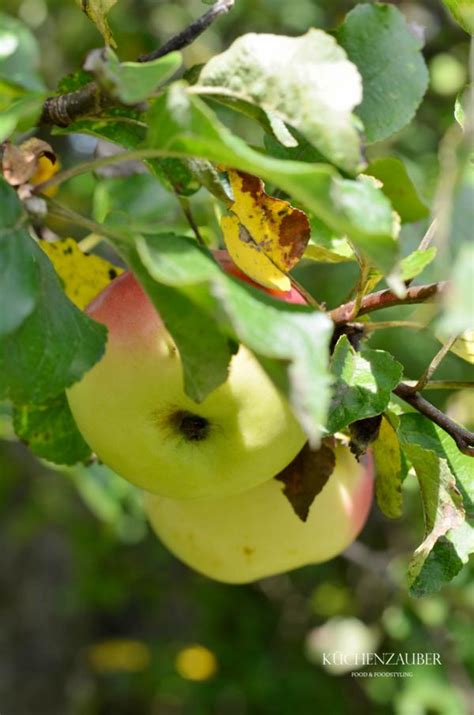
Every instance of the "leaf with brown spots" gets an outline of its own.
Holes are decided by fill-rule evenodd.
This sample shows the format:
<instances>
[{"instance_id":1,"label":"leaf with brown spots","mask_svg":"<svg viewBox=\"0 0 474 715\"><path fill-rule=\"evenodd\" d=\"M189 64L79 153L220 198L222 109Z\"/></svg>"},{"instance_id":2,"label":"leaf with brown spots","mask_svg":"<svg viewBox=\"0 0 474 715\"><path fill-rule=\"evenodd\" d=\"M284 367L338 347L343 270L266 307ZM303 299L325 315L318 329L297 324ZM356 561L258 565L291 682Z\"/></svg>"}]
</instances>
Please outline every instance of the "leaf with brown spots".
<instances>
[{"instance_id":1,"label":"leaf with brown spots","mask_svg":"<svg viewBox=\"0 0 474 715\"><path fill-rule=\"evenodd\" d=\"M303 522L307 519L310 508L316 496L321 492L332 473L335 466L335 455L333 449L326 443L321 446L319 450L313 452L307 443L292 462L275 478L284 483L283 493L287 498L296 514Z\"/></svg>"},{"instance_id":2,"label":"leaf with brown spots","mask_svg":"<svg viewBox=\"0 0 474 715\"><path fill-rule=\"evenodd\" d=\"M290 290L291 284L287 274L298 262L303 255L310 237L310 226L306 213L293 207L286 201L265 194L263 182L257 177L230 169L228 173L234 197L234 201L230 208L232 215L223 217L221 224L227 249L237 266L255 281L266 287L284 291Z\"/></svg>"}]
</instances>

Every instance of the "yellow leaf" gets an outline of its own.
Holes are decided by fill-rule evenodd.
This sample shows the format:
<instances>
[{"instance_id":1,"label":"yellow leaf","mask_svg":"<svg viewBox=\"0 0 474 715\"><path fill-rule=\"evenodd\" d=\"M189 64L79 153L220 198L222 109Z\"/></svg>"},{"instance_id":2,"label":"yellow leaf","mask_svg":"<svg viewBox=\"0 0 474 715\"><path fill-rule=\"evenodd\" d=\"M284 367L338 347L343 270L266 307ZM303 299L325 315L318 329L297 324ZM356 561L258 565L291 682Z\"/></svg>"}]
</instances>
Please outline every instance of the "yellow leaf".
<instances>
[{"instance_id":1,"label":"yellow leaf","mask_svg":"<svg viewBox=\"0 0 474 715\"><path fill-rule=\"evenodd\" d=\"M286 274L296 265L302 256L310 237L310 225L304 212L291 206L288 202L267 195L264 191L264 184L258 177L229 169L228 174L234 197L234 201L230 208L232 215L222 218L221 223L225 243L230 256L239 268L256 282L266 287L284 291L291 290L291 282Z\"/></svg>"},{"instance_id":2,"label":"yellow leaf","mask_svg":"<svg viewBox=\"0 0 474 715\"><path fill-rule=\"evenodd\" d=\"M51 261L64 286L65 291L70 300L82 310L113 280L124 271L97 255L83 253L74 239L68 238L52 242L41 241L40 245Z\"/></svg>"},{"instance_id":3,"label":"yellow leaf","mask_svg":"<svg viewBox=\"0 0 474 715\"><path fill-rule=\"evenodd\" d=\"M60 170L61 166L59 160L53 161L49 155L45 155L38 158L36 170L30 179L30 183L34 185L38 185L48 180ZM57 193L59 186L54 185L44 189L41 193L51 197Z\"/></svg>"}]
</instances>

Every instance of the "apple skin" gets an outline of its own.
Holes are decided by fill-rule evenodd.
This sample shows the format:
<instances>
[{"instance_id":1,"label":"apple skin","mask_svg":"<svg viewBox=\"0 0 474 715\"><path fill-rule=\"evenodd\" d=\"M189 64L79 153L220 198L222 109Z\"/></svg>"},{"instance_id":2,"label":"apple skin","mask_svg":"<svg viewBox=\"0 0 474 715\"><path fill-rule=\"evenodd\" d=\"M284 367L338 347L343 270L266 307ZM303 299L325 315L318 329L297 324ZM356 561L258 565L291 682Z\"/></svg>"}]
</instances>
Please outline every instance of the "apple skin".
<instances>
[{"instance_id":1,"label":"apple skin","mask_svg":"<svg viewBox=\"0 0 474 715\"><path fill-rule=\"evenodd\" d=\"M130 482L149 491L173 498L188 499L236 494L271 478L291 462L305 442L305 436L285 398L273 384L251 352L242 345L232 358L228 380L198 405L184 393L181 361L173 341L148 297L131 273L125 273L110 284L87 308L88 315L109 327L106 354L80 381L67 390L69 405L81 433L92 449L104 463ZM223 251L215 256L225 270L231 273L238 270ZM277 295L284 301L305 302L301 295L291 291Z\"/></svg>"},{"instance_id":2,"label":"apple skin","mask_svg":"<svg viewBox=\"0 0 474 715\"><path fill-rule=\"evenodd\" d=\"M364 525L371 506L373 494L373 466L371 454L358 463L347 447L338 447L336 451L336 467L323 489L313 502L306 522L300 521L282 492L283 484L274 478L243 493L230 497L185 501L174 500L144 493L145 510L155 532L168 549L191 568L217 581L235 584L247 583L309 564L319 563L330 559L342 552L356 537Z\"/></svg>"}]
</instances>

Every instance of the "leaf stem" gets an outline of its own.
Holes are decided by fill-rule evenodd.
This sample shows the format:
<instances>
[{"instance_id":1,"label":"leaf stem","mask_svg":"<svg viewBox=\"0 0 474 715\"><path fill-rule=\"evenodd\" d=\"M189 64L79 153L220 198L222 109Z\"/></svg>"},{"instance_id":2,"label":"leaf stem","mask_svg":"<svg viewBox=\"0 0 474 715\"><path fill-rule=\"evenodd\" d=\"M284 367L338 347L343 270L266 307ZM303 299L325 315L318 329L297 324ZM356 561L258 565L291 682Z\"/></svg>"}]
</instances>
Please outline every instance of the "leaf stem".
<instances>
[{"instance_id":1,"label":"leaf stem","mask_svg":"<svg viewBox=\"0 0 474 715\"><path fill-rule=\"evenodd\" d=\"M177 194L176 193L177 198L182 210L184 215L190 226L195 236L197 243L203 246L207 246L199 230L199 228L193 216L189 200L186 198Z\"/></svg>"},{"instance_id":2,"label":"leaf stem","mask_svg":"<svg viewBox=\"0 0 474 715\"><path fill-rule=\"evenodd\" d=\"M83 253L87 253L91 251L103 240L104 236L97 234L99 233L91 233L83 239L79 241L77 245Z\"/></svg>"}]
</instances>

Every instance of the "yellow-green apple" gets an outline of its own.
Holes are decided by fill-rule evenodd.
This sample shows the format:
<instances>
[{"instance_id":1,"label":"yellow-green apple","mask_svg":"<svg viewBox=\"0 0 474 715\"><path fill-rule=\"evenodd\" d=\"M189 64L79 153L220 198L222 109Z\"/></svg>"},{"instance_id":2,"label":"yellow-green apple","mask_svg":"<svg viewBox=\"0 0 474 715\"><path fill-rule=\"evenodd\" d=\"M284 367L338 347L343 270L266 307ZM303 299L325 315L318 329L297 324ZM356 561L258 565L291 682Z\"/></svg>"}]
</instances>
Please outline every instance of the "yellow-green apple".
<instances>
[{"instance_id":1,"label":"yellow-green apple","mask_svg":"<svg viewBox=\"0 0 474 715\"><path fill-rule=\"evenodd\" d=\"M285 398L274 385L251 352L242 346L232 358L228 380L198 405L185 394L179 354L157 311L133 275L125 273L108 286L87 308L88 315L108 327L108 341L105 355L82 379L67 391L69 404L82 435L101 460L127 480L152 492L175 498L186 499L235 494L270 479L291 461L305 443L305 437ZM239 277L243 276L225 252L216 252L216 259L226 271ZM283 300L295 303L306 303L298 290L287 293L274 293Z\"/></svg>"},{"instance_id":2,"label":"yellow-green apple","mask_svg":"<svg viewBox=\"0 0 474 715\"><path fill-rule=\"evenodd\" d=\"M358 463L347 447L339 446L336 451L336 468L311 506L306 522L301 521L282 492L283 484L276 479L269 480L249 490L234 496L190 501L176 500L149 494L144 495L146 513L157 535L173 554L195 570L216 580L229 583L247 583L260 578L284 572L306 564L323 562L332 558L341 552L354 540L366 521L372 500L373 487L372 460L370 455Z\"/></svg>"}]
</instances>

